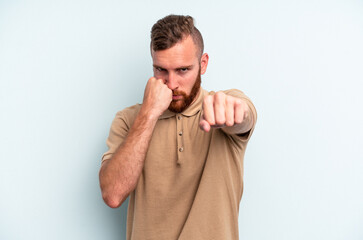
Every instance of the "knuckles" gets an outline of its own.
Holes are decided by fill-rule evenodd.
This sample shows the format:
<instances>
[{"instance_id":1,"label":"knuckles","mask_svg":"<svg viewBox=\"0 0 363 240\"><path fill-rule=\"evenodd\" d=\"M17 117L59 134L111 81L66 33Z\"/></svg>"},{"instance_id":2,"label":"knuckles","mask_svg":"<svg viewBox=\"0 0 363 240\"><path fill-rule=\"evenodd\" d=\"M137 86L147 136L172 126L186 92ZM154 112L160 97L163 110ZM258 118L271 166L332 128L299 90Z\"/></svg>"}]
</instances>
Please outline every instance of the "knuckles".
<instances>
[{"instance_id":1,"label":"knuckles","mask_svg":"<svg viewBox=\"0 0 363 240\"><path fill-rule=\"evenodd\" d=\"M156 81L157 79L154 77L150 77L152 78L149 78L148 82L151 83Z\"/></svg>"},{"instance_id":2,"label":"knuckles","mask_svg":"<svg viewBox=\"0 0 363 240\"><path fill-rule=\"evenodd\" d=\"M225 100L226 96L226 94L220 91L218 92L213 96L215 96L215 100L218 102L223 102Z\"/></svg>"},{"instance_id":3,"label":"knuckles","mask_svg":"<svg viewBox=\"0 0 363 240\"><path fill-rule=\"evenodd\" d=\"M240 99L236 98L235 101L235 105L237 108L242 106L244 102Z\"/></svg>"},{"instance_id":4,"label":"knuckles","mask_svg":"<svg viewBox=\"0 0 363 240\"><path fill-rule=\"evenodd\" d=\"M148 82L150 83L161 84L165 85L165 81L162 79L157 79L156 77L153 77L149 78Z\"/></svg>"}]
</instances>

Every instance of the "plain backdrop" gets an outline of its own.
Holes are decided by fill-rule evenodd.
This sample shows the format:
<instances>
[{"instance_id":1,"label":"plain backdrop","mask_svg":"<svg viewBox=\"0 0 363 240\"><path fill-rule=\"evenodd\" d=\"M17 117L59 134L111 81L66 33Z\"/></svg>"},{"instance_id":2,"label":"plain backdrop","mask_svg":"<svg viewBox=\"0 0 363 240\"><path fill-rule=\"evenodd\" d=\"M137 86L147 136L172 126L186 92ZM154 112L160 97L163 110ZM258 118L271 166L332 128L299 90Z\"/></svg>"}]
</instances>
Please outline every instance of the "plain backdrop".
<instances>
[{"instance_id":1,"label":"plain backdrop","mask_svg":"<svg viewBox=\"0 0 363 240\"><path fill-rule=\"evenodd\" d=\"M207 72L202 78L202 85L206 90L241 89L252 99L258 111L258 122L245 157L245 186L240 208L239 226L240 239L249 240L363 240L363 152L362 148L363 126L362 98L363 86L363 0L292 0L178 1L68 0L0 1L0 240L70 239L105 240L125 239L127 203L118 209L110 209L103 203L99 189L98 172L110 125L117 111L142 101L144 87L152 72L149 42L150 29L157 20L171 13L192 15L204 37L205 49L211 56Z\"/></svg>"}]
</instances>

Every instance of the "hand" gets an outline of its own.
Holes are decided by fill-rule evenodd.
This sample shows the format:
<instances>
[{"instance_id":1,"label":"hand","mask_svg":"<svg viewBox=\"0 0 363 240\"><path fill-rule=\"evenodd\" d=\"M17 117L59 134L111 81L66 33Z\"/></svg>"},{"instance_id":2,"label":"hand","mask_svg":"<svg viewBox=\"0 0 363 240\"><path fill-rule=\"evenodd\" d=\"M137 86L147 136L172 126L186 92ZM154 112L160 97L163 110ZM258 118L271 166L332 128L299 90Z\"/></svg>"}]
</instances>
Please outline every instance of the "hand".
<instances>
[{"instance_id":1,"label":"hand","mask_svg":"<svg viewBox=\"0 0 363 240\"><path fill-rule=\"evenodd\" d=\"M148 81L146 86L145 88L143 102L143 109L153 116L158 117L168 108L172 100L172 90L169 89L162 79L156 79L155 77L151 77Z\"/></svg>"},{"instance_id":2,"label":"hand","mask_svg":"<svg viewBox=\"0 0 363 240\"><path fill-rule=\"evenodd\" d=\"M211 127L220 128L225 127L229 127L233 126L237 124L242 124L249 110L247 103L244 101L242 99L227 95L222 92L218 92L214 95L209 95L205 97L202 105L203 111L203 115L199 125L202 130L209 132Z\"/></svg>"}]
</instances>

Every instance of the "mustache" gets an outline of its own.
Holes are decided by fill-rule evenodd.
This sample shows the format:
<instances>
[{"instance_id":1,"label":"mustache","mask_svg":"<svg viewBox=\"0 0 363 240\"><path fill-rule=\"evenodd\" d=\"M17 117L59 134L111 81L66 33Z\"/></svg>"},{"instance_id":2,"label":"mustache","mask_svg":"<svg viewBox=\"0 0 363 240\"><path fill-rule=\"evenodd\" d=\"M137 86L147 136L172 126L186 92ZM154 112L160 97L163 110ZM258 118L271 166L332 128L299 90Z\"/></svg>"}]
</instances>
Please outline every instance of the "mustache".
<instances>
[{"instance_id":1,"label":"mustache","mask_svg":"<svg viewBox=\"0 0 363 240\"><path fill-rule=\"evenodd\" d=\"M172 93L173 96L178 95L186 96L186 93L182 91L177 90L173 90Z\"/></svg>"}]
</instances>

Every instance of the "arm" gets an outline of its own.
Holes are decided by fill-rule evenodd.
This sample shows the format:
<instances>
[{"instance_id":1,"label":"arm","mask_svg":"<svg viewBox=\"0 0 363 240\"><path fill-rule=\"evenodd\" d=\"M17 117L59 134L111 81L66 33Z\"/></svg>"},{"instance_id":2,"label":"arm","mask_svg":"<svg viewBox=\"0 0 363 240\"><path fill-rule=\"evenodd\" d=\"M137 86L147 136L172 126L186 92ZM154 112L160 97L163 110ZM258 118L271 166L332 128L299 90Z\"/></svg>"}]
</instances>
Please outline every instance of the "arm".
<instances>
[{"instance_id":1,"label":"arm","mask_svg":"<svg viewBox=\"0 0 363 240\"><path fill-rule=\"evenodd\" d=\"M200 122L200 128L206 132L210 131L211 127L218 128L222 128L223 131L229 134L242 134L248 132L253 126L255 121L254 114L248 104L247 100L240 98L228 95L222 92L218 92L213 95L209 95L204 98L203 105L203 110L204 112L203 117Z\"/></svg>"},{"instance_id":2,"label":"arm","mask_svg":"<svg viewBox=\"0 0 363 240\"><path fill-rule=\"evenodd\" d=\"M167 109L172 99L172 91L164 84L162 80L154 78L150 78L146 86L142 106L125 140L119 147L110 160L105 161L102 165L99 174L99 180L103 198L106 204L113 208L119 207L124 202L128 196L135 188L143 168L146 154L153 131L159 116Z\"/></svg>"}]
</instances>

